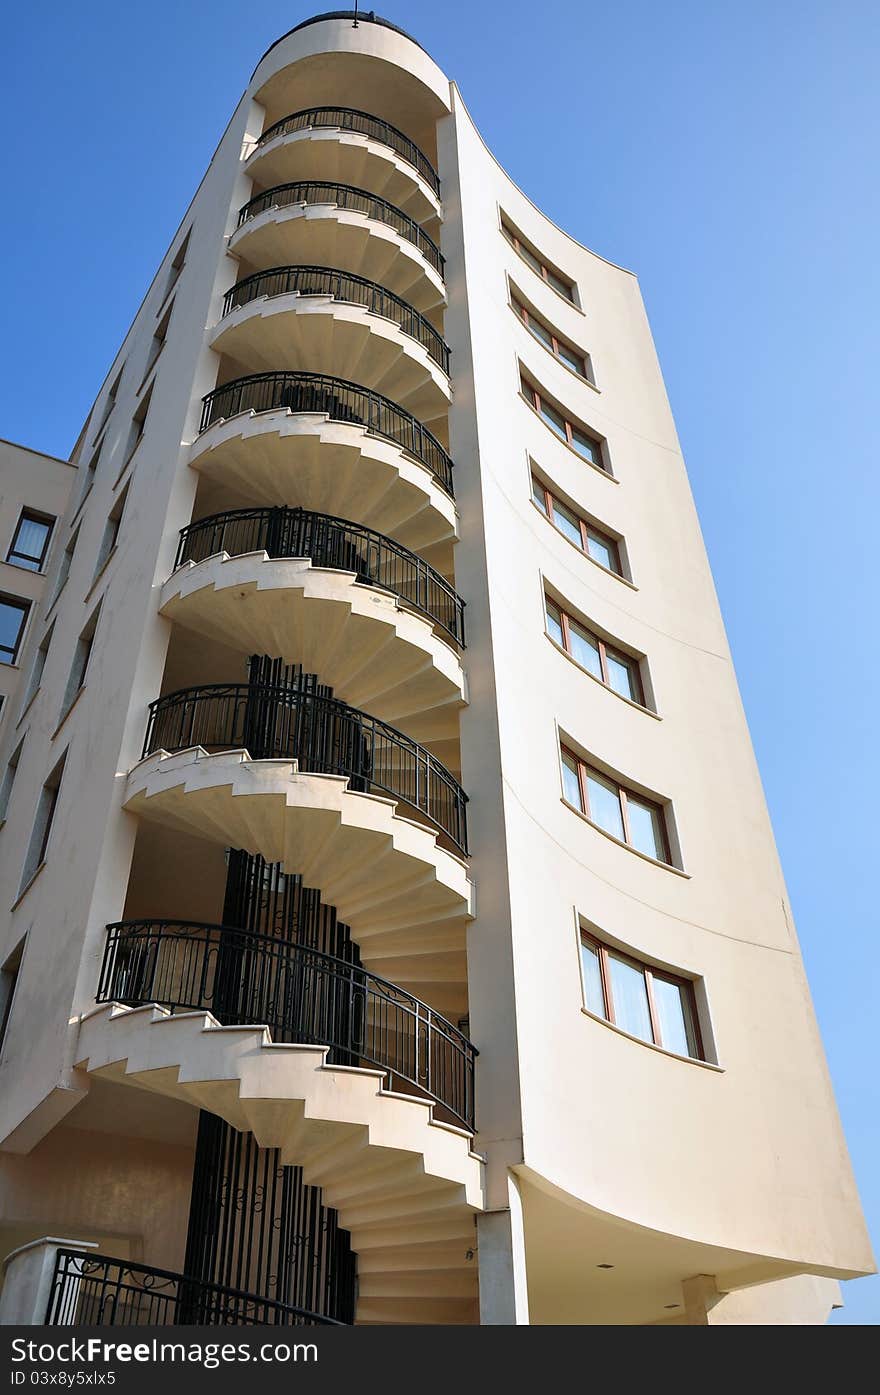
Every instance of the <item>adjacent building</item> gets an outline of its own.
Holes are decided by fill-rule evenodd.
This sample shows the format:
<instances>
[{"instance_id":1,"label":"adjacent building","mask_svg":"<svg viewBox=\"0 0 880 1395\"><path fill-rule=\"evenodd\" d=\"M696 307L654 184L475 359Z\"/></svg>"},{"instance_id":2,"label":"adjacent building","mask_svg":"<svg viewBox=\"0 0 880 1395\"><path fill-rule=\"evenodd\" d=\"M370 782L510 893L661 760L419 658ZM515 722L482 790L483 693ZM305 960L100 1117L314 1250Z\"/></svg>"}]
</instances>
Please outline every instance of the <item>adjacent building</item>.
<instances>
[{"instance_id":1,"label":"adjacent building","mask_svg":"<svg viewBox=\"0 0 880 1395\"><path fill-rule=\"evenodd\" d=\"M871 1257L700 530L636 278L556 228L496 164L451 82L413 39L379 17L338 11L301 23L262 57L97 397L69 465L3 447L3 584L5 660L23 671L0 730L2 1040L0 1060L0 1242L7 1259L0 1314L6 1321L685 1324L822 1322L839 1298L837 1280L871 1271Z\"/></svg>"}]
</instances>

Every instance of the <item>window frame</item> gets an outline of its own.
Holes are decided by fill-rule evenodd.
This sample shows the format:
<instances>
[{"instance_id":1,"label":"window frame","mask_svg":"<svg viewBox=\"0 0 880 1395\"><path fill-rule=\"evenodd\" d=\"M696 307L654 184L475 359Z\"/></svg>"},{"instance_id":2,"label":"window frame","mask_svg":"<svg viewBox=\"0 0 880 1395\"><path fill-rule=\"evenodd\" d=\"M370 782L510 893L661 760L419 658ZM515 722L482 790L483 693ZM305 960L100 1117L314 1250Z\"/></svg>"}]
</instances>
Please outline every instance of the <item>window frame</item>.
<instances>
[{"instance_id":1,"label":"window frame","mask_svg":"<svg viewBox=\"0 0 880 1395\"><path fill-rule=\"evenodd\" d=\"M652 1045L679 1059L708 1062L700 1020L694 980L657 967L627 952L605 942L595 934L581 927L579 931L580 967L585 1012L595 1019L609 1023L638 1041L643 1041L616 1021L609 957L615 957L644 975L652 1037L652 1041L644 1044ZM664 1044L653 988L654 979L671 984L684 993L693 1033L696 1054L685 1056ZM604 1010L602 1016L588 1006L583 966L582 949L585 944L597 955ZM687 1016L684 1027L687 1033Z\"/></svg>"},{"instance_id":2,"label":"window frame","mask_svg":"<svg viewBox=\"0 0 880 1395\"><path fill-rule=\"evenodd\" d=\"M638 706L647 709L639 660L612 645L607 644L605 640L588 626L565 610L561 603L555 600L545 591L545 621L551 606L558 612L563 636L563 650L581 670L595 678L576 657L571 646L571 625L576 624L596 645L599 652L602 685L617 695ZM610 652L611 657L626 667L632 678L635 695L623 694L611 683L607 660ZM548 637L556 643L548 631Z\"/></svg>"},{"instance_id":3,"label":"window frame","mask_svg":"<svg viewBox=\"0 0 880 1395\"><path fill-rule=\"evenodd\" d=\"M19 518L15 528L6 559L7 563L37 574L43 573L54 533L56 518L34 509L23 507L20 512ZM41 524L47 528L46 534L40 554L36 557L16 550L16 543L24 521ZM36 567L26 564L36 562ZM14 560L17 556L21 561Z\"/></svg>"},{"instance_id":4,"label":"window frame","mask_svg":"<svg viewBox=\"0 0 880 1395\"><path fill-rule=\"evenodd\" d=\"M609 478L614 478L607 460L606 442L583 423L572 422L561 407L556 406L545 393L533 383L520 365L520 394L526 402L536 413L554 435L571 449L582 462L597 470ZM574 434L575 430L587 438L596 448L600 464L581 453L574 442ZM548 423L542 409L542 403L550 411L559 416L564 427L564 435L560 436Z\"/></svg>"},{"instance_id":5,"label":"window frame","mask_svg":"<svg viewBox=\"0 0 880 1395\"><path fill-rule=\"evenodd\" d=\"M10 647L0 643L0 665L6 665L12 667L17 665L32 605L31 601L4 593L0 593L0 606L7 605L13 609L17 609L21 614L21 620L14 646ZM8 652L9 658L4 657Z\"/></svg>"},{"instance_id":6,"label":"window frame","mask_svg":"<svg viewBox=\"0 0 880 1395\"><path fill-rule=\"evenodd\" d=\"M672 856L667 818L664 806L622 785L616 777L607 774L591 764L564 743L560 742L561 757L563 762L566 756L575 763L581 803L581 808L576 810L600 831L639 854L658 864L678 870ZM603 827L591 814L588 790L588 775L613 788L617 794L624 836L620 838ZM633 842L631 832L628 808L629 798L659 815L659 826L663 856L659 857L646 853ZM563 800L570 807L575 809L566 796L563 782Z\"/></svg>"},{"instance_id":7,"label":"window frame","mask_svg":"<svg viewBox=\"0 0 880 1395\"><path fill-rule=\"evenodd\" d=\"M534 312L530 310L518 296L513 285L510 289L510 305L517 317L531 335L561 363L592 387L596 386L589 354L557 334L555 329ZM582 365L578 368L560 352L560 344L576 360ZM532 328L532 322L540 327L549 337L551 341L550 345Z\"/></svg>"},{"instance_id":8,"label":"window frame","mask_svg":"<svg viewBox=\"0 0 880 1395\"><path fill-rule=\"evenodd\" d=\"M570 511L577 519L581 537L580 549L584 555L609 574L628 580L623 567L619 540L592 523L588 523L584 517L561 499L531 470L532 497L535 507L540 508L535 499L536 488L544 494L543 516L562 536L571 541L553 520L552 507L554 502ZM590 554L587 543L590 532L606 547L617 565L613 568L607 567Z\"/></svg>"},{"instance_id":9,"label":"window frame","mask_svg":"<svg viewBox=\"0 0 880 1395\"><path fill-rule=\"evenodd\" d=\"M558 294L577 308L580 308L576 296L576 283L548 264L537 250L526 242L502 214L500 221L502 234L525 264ZM523 248L529 256L524 255ZM537 266L529 258L533 259Z\"/></svg>"}]
</instances>

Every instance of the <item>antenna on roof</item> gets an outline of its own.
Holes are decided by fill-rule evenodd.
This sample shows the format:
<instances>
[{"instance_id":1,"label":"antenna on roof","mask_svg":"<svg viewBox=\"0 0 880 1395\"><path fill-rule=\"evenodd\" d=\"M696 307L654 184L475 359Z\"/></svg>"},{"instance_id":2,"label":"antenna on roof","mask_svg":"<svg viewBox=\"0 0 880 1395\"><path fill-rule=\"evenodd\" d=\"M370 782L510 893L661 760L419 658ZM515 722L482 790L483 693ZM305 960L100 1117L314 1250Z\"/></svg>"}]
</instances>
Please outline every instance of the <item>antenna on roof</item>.
<instances>
[{"instance_id":1,"label":"antenna on roof","mask_svg":"<svg viewBox=\"0 0 880 1395\"><path fill-rule=\"evenodd\" d=\"M358 16L358 6L359 0L354 0L354 6L353 27L359 27Z\"/></svg>"}]
</instances>

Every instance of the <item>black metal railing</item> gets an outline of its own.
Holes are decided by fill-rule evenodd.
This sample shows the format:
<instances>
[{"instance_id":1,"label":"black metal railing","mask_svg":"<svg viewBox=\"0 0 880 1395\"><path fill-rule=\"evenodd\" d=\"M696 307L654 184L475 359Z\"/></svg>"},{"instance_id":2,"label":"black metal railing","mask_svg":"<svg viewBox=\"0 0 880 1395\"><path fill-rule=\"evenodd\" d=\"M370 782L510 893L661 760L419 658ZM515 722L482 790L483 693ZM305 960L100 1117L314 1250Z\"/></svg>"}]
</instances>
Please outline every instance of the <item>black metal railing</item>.
<instances>
[{"instance_id":1,"label":"black metal railing","mask_svg":"<svg viewBox=\"0 0 880 1395\"><path fill-rule=\"evenodd\" d=\"M387 200L357 187L330 181L296 181L275 186L253 197L239 210L238 227L267 210L295 205L334 205L339 208L362 213L367 217L390 226L403 238L416 246L429 265L443 276L444 259L437 245L415 220Z\"/></svg>"},{"instance_id":2,"label":"black metal railing","mask_svg":"<svg viewBox=\"0 0 880 1395\"><path fill-rule=\"evenodd\" d=\"M335 1319L249 1293L158 1268L75 1250L58 1250L45 1319L46 1325L102 1326L107 1325L142 1326L195 1325L343 1325Z\"/></svg>"},{"instance_id":3,"label":"black metal railing","mask_svg":"<svg viewBox=\"0 0 880 1395\"><path fill-rule=\"evenodd\" d=\"M408 335L424 347L433 361L448 374L450 351L442 337L429 321L403 299L376 283L358 275L320 266L284 266L256 273L241 280L226 295L223 308L224 317L236 308L262 297L271 298L287 294L297 294L301 296L326 296L342 302L364 306L369 312L393 321Z\"/></svg>"},{"instance_id":4,"label":"black metal railing","mask_svg":"<svg viewBox=\"0 0 880 1395\"><path fill-rule=\"evenodd\" d=\"M449 1121L474 1129L473 1095L475 1048L459 1029L412 994L356 965L303 944L230 926L166 920L142 920L110 924L96 1001L138 1005L154 1003L172 1010L209 1010L223 1025L266 1025L276 1043L314 1044L331 1048L329 1059L334 1064L372 1066L388 1072L392 1086L412 1087L431 1098Z\"/></svg>"},{"instance_id":5,"label":"black metal railing","mask_svg":"<svg viewBox=\"0 0 880 1395\"><path fill-rule=\"evenodd\" d=\"M340 107L318 107L299 111L282 118L264 131L257 142L258 147L277 137L309 129L339 129L365 135L389 147L415 168L438 196L440 191L440 180L433 166L418 146L400 130L386 121L359 110Z\"/></svg>"},{"instance_id":6,"label":"black metal railing","mask_svg":"<svg viewBox=\"0 0 880 1395\"><path fill-rule=\"evenodd\" d=\"M346 380L323 374L295 371L283 371L250 375L229 381L205 396L200 426L201 432L215 422L245 412L262 412L284 407L293 413L322 413L337 421L357 424L391 441L412 455L428 468L449 495L453 495L452 461L436 437L411 414L381 394Z\"/></svg>"},{"instance_id":7,"label":"black metal railing","mask_svg":"<svg viewBox=\"0 0 880 1395\"><path fill-rule=\"evenodd\" d=\"M189 562L198 563L223 551L233 557L261 550L273 558L309 558L317 566L354 572L360 581L372 583L395 594L443 630L458 644L464 646L464 603L449 582L413 552L380 533L344 519L299 508L265 507L227 511L208 516L182 529L175 568Z\"/></svg>"},{"instance_id":8,"label":"black metal railing","mask_svg":"<svg viewBox=\"0 0 880 1395\"><path fill-rule=\"evenodd\" d=\"M447 836L455 848L467 856L466 795L450 772L430 752L399 730L335 698L289 686L266 684L214 684L177 690L151 703L143 757L161 750L172 752L200 746L209 751L246 749L253 759L296 760L302 772L346 776L353 791L384 793L418 811Z\"/></svg>"}]
</instances>

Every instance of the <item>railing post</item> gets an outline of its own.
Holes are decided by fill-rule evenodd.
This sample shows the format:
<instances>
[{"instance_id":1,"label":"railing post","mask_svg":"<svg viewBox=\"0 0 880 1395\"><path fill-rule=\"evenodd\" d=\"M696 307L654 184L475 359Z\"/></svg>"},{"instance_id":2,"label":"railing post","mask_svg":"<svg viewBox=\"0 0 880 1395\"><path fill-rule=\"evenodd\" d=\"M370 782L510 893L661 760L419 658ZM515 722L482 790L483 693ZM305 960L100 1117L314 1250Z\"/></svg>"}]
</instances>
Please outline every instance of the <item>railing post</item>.
<instances>
[{"instance_id":1,"label":"railing post","mask_svg":"<svg viewBox=\"0 0 880 1395\"><path fill-rule=\"evenodd\" d=\"M98 1249L97 1243L48 1237L42 1237L11 1251L3 1262L4 1282L0 1298L0 1325L17 1326L38 1326L46 1324L52 1308L59 1251L74 1251L86 1258L88 1251ZM74 1287L65 1294L65 1304L54 1320L69 1324L76 1319L76 1299L79 1287L79 1274L70 1272L68 1282Z\"/></svg>"}]
</instances>

